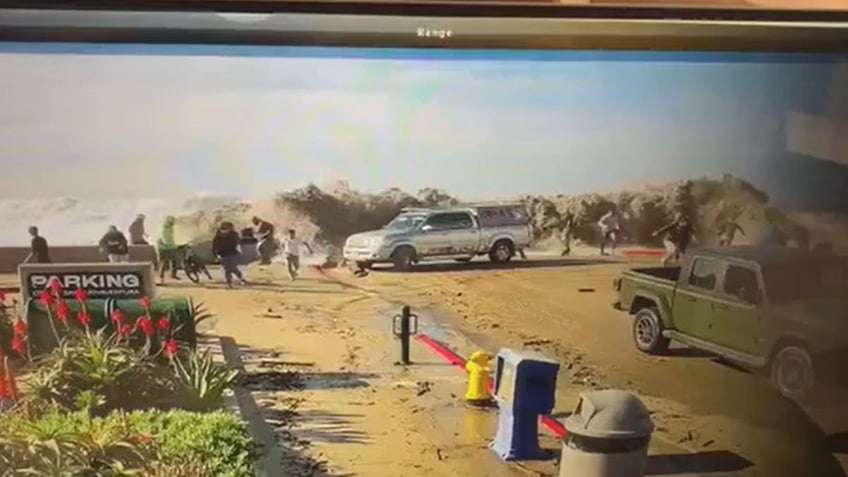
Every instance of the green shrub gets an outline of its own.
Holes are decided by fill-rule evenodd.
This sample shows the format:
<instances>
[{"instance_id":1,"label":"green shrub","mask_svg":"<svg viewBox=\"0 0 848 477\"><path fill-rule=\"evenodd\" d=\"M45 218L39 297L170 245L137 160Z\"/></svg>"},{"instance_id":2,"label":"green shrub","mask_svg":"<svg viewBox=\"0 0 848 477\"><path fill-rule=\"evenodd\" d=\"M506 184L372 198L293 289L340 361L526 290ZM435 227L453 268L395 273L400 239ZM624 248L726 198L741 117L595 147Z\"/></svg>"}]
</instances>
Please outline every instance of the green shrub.
<instances>
[{"instance_id":1,"label":"green shrub","mask_svg":"<svg viewBox=\"0 0 848 477\"><path fill-rule=\"evenodd\" d=\"M220 411L201 414L185 411L171 411L166 413L148 412L135 413L131 415L135 428L139 431L153 436L163 460L179 459L184 461L203 462L215 477L245 477L252 474L255 462L259 455L259 447L252 439L244 422L231 413Z\"/></svg>"},{"instance_id":2,"label":"green shrub","mask_svg":"<svg viewBox=\"0 0 848 477\"><path fill-rule=\"evenodd\" d=\"M56 475L106 477L128 476L211 477L247 477L253 475L255 463L259 456L258 447L252 440L244 423L234 415L222 412L199 414L186 411L139 411L130 413L114 412L102 418L93 418L83 412L68 413L53 408L33 419L18 413L0 415L0 470L3 475Z\"/></svg>"}]
</instances>

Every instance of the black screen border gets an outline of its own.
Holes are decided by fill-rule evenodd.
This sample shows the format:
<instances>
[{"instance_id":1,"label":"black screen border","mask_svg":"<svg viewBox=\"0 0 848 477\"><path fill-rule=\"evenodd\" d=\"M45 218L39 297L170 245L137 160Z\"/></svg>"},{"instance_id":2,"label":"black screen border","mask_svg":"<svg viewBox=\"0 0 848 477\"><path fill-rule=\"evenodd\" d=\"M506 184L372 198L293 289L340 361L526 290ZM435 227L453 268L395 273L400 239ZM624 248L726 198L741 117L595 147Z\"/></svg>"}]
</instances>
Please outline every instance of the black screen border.
<instances>
[{"instance_id":1,"label":"black screen border","mask_svg":"<svg viewBox=\"0 0 848 477\"><path fill-rule=\"evenodd\" d=\"M359 15L474 17L490 17L507 18L524 17L606 19L633 19L652 20L661 19L790 22L816 22L837 23L848 22L848 9L792 9L714 6L614 5L571 5L552 2L511 0L480 1L428 0L409 2L393 0L355 1L345 0L0 0L0 9L8 8L62 10L159 11L206 12L309 13Z\"/></svg>"},{"instance_id":2,"label":"black screen border","mask_svg":"<svg viewBox=\"0 0 848 477\"><path fill-rule=\"evenodd\" d=\"M311 2L163 0L81 1L31 0L26 2L0 0L0 41L33 42L283 45L419 48L590 49L688 51L791 52L848 53L848 11L702 8L573 6L546 4L487 4L320 1ZM272 20L253 24L221 19L219 13L271 14ZM450 32L450 37L415 34L419 31Z\"/></svg>"}]
</instances>

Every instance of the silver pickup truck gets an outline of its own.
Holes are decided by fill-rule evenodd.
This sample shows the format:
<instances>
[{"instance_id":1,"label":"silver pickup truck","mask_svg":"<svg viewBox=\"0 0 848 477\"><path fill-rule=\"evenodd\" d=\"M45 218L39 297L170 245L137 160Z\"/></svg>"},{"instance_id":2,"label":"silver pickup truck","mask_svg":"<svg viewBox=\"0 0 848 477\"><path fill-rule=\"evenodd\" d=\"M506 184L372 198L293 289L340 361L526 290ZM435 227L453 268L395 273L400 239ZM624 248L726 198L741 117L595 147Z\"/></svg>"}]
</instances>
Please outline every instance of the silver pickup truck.
<instances>
[{"instance_id":1,"label":"silver pickup truck","mask_svg":"<svg viewBox=\"0 0 848 477\"><path fill-rule=\"evenodd\" d=\"M405 209L394 219L380 230L358 233L347 238L343 251L344 259L362 268L369 268L376 263L392 263L397 269L407 269L421 261L452 259L461 262L467 262L479 255L487 255L492 262L500 263L509 261L516 252L527 247L531 239L529 216L525 207L519 204L469 206L439 209Z\"/></svg>"}]
</instances>

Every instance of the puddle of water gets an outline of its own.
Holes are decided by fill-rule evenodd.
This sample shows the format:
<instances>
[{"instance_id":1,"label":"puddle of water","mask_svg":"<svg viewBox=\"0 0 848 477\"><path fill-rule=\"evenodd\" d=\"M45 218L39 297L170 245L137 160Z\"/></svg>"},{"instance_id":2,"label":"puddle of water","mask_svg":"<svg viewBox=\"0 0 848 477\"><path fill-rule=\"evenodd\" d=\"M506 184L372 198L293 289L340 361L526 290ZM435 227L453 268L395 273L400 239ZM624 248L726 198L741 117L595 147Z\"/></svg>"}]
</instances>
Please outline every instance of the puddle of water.
<instances>
[{"instance_id":1,"label":"puddle of water","mask_svg":"<svg viewBox=\"0 0 848 477\"><path fill-rule=\"evenodd\" d=\"M556 475L556 462L512 463L503 461L488 447L496 432L498 415L496 410L480 410L455 403L431 409L430 413L438 431L456 443L447 453L447 459L467 463L469 473L461 474L477 477L512 477L534 475ZM532 467L532 471L528 473L528 466Z\"/></svg>"},{"instance_id":2,"label":"puddle of water","mask_svg":"<svg viewBox=\"0 0 848 477\"><path fill-rule=\"evenodd\" d=\"M452 338L457 336L456 331L444 324L436 322L429 317L426 311L418 313L419 319L419 332L429 335L433 339L441 341L447 341Z\"/></svg>"},{"instance_id":3,"label":"puddle of water","mask_svg":"<svg viewBox=\"0 0 848 477\"><path fill-rule=\"evenodd\" d=\"M497 415L496 411L492 411L472 409L464 409L460 408L459 427L459 431L457 437L458 445L465 446L479 447L482 445L487 445L493 439L496 432Z\"/></svg>"},{"instance_id":4,"label":"puddle of water","mask_svg":"<svg viewBox=\"0 0 848 477\"><path fill-rule=\"evenodd\" d=\"M442 320L438 320L434 315L434 311L426 308L412 309L412 313L418 317L418 332L428 335L434 339L441 341L445 341L453 339L461 338L461 335L449 325ZM386 332L393 332L394 317L400 314L400 308L396 306L387 306L379 311L372 322L375 330Z\"/></svg>"}]
</instances>

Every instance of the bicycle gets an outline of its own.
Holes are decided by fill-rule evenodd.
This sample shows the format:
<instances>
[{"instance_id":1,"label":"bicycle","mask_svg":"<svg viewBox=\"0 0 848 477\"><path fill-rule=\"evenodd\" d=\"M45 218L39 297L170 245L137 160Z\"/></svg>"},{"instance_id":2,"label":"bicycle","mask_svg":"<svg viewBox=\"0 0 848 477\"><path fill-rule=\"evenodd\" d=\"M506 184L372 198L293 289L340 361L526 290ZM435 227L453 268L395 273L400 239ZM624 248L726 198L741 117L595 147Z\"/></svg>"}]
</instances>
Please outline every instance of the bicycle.
<instances>
[{"instance_id":1,"label":"bicycle","mask_svg":"<svg viewBox=\"0 0 848 477\"><path fill-rule=\"evenodd\" d=\"M180 258L181 267L189 279L194 283L200 283L201 273L205 275L211 281L212 277L206 266L203 262L197 255L190 244L185 244L178 247Z\"/></svg>"}]
</instances>

